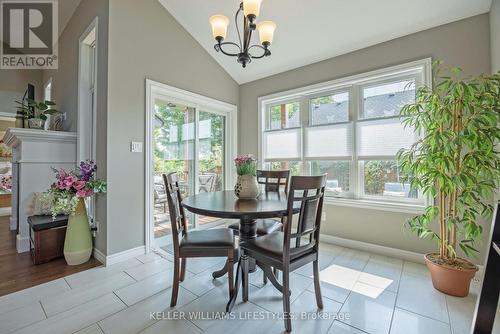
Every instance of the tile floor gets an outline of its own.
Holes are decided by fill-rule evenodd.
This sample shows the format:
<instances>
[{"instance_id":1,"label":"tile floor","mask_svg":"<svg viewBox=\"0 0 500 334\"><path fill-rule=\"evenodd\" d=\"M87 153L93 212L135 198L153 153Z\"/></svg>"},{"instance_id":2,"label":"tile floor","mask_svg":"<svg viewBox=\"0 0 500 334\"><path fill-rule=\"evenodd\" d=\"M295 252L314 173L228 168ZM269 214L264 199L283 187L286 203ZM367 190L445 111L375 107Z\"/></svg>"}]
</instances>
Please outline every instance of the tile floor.
<instances>
[{"instance_id":1,"label":"tile floor","mask_svg":"<svg viewBox=\"0 0 500 334\"><path fill-rule=\"evenodd\" d=\"M276 318L282 310L282 301L279 293L270 284L263 286L261 272L251 274L249 303L237 302L231 317L222 318L227 298L227 279L212 280L210 273L224 264L223 258L188 259L186 278L181 285L177 308L169 309L173 266L170 255L149 254L141 256L112 266L95 268L8 295L0 297L0 333L56 334L61 333L97 334L158 333L283 333L283 321ZM449 297L433 289L429 275L424 265L326 244L322 244L320 261L324 310L316 310L310 265L291 274L293 325L293 333L345 333L464 334L469 332L479 284L474 283L468 298ZM498 323L494 333L500 333Z\"/></svg>"}]
</instances>

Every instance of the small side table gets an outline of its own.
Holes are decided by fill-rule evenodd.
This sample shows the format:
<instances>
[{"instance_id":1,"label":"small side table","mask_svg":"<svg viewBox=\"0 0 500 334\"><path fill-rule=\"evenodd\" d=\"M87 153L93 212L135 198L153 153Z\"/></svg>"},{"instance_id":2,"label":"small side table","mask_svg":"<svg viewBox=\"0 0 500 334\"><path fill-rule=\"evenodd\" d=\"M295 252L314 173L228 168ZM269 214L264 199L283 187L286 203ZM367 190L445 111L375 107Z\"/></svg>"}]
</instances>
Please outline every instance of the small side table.
<instances>
[{"instance_id":1,"label":"small side table","mask_svg":"<svg viewBox=\"0 0 500 334\"><path fill-rule=\"evenodd\" d=\"M30 227L29 231L30 245L30 251L33 263L38 265L63 256L64 244L66 229L68 220L68 216L61 215L53 219L52 216L40 215L29 216L27 220Z\"/></svg>"}]
</instances>

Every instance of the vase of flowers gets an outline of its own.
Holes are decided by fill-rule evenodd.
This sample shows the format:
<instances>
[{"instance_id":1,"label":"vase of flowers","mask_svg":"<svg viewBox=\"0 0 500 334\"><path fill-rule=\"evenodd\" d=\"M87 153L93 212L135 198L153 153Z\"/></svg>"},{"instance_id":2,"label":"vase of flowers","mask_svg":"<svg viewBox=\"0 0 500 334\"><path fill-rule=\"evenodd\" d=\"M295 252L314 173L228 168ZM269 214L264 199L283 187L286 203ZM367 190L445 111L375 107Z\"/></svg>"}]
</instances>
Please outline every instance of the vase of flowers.
<instances>
[{"instance_id":1,"label":"vase of flowers","mask_svg":"<svg viewBox=\"0 0 500 334\"><path fill-rule=\"evenodd\" d=\"M92 238L84 199L106 191L106 183L95 178L95 173L97 169L96 164L92 161L82 161L77 169L69 172L63 169L55 170L56 176L56 182L54 182L49 190L53 197L52 210L53 217L62 214L69 214L64 246L64 255L68 265L77 265L87 262L90 258L92 251Z\"/></svg>"},{"instance_id":2,"label":"vase of flowers","mask_svg":"<svg viewBox=\"0 0 500 334\"><path fill-rule=\"evenodd\" d=\"M234 160L235 162L238 178L235 187L235 193L238 198L243 199L254 199L258 196L260 192L256 176L256 161L253 156L248 154L239 156Z\"/></svg>"}]
</instances>

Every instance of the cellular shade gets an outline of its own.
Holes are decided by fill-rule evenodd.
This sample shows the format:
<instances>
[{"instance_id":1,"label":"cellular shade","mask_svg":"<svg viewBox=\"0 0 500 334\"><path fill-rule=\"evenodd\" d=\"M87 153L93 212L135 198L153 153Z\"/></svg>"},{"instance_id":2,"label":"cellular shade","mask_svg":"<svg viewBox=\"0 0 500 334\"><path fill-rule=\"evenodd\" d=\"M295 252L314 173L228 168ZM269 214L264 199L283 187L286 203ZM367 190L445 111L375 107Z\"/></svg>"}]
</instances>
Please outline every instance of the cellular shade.
<instances>
[{"instance_id":1,"label":"cellular shade","mask_svg":"<svg viewBox=\"0 0 500 334\"><path fill-rule=\"evenodd\" d=\"M264 150L264 159L268 161L273 160L296 160L301 158L301 129L287 129L287 130L264 132L263 138Z\"/></svg>"},{"instance_id":2,"label":"cellular shade","mask_svg":"<svg viewBox=\"0 0 500 334\"><path fill-rule=\"evenodd\" d=\"M352 158L352 123L342 123L344 124L310 127L305 129L305 156L310 159L319 158L329 158L341 160L350 159Z\"/></svg>"},{"instance_id":3,"label":"cellular shade","mask_svg":"<svg viewBox=\"0 0 500 334\"><path fill-rule=\"evenodd\" d=\"M380 158L384 159L394 157L401 148L409 148L418 138L413 129L409 127L405 129L399 118L391 118L387 119L358 122L356 127L357 147L358 160L367 160Z\"/></svg>"}]
</instances>

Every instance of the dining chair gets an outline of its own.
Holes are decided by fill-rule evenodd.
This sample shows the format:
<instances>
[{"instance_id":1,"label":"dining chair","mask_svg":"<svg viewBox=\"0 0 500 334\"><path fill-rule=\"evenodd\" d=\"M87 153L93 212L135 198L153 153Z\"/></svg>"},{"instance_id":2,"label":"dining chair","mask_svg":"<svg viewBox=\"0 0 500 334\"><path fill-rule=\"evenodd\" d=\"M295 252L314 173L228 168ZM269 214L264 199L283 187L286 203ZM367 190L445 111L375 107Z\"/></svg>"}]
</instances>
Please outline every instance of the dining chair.
<instances>
[{"instance_id":1,"label":"dining chair","mask_svg":"<svg viewBox=\"0 0 500 334\"><path fill-rule=\"evenodd\" d=\"M287 194L290 170L269 171L270 170L257 170L256 173L257 182L262 185L264 185L264 192L278 192L283 191ZM257 236L267 235L268 234L281 229L283 221L282 217L281 222L275 219L256 219L256 230ZM235 235L239 235L239 231L240 223L233 223L227 227L232 229Z\"/></svg>"},{"instance_id":2,"label":"dining chair","mask_svg":"<svg viewBox=\"0 0 500 334\"><path fill-rule=\"evenodd\" d=\"M200 257L227 257L228 274L229 296L231 297L234 290L233 271L233 267L235 255L235 245L233 231L227 228L221 228L202 230L196 230L188 231L187 226L187 222L184 210L181 204L182 198L179 186L179 180L176 173L170 173L168 174L163 174L163 178L167 194L167 200L169 209L173 240L174 260L174 271L172 293L170 307L176 306L177 301L179 285L184 279L186 268L186 259Z\"/></svg>"},{"instance_id":3,"label":"dining chair","mask_svg":"<svg viewBox=\"0 0 500 334\"><path fill-rule=\"evenodd\" d=\"M247 256L241 262L243 293L243 302L248 301L248 276L249 268L248 257L254 258L258 262L281 270L283 275L282 284L284 319L286 332L291 332L290 301L290 290L289 273L311 262L313 263L313 270L316 304L319 309L323 308L322 296L320 289L319 266L318 259L321 217L326 181L326 174L321 176L295 176L291 178L287 207L287 218L283 227L283 231L276 231L267 235L240 243L240 251ZM292 226L293 207L301 206L295 228Z\"/></svg>"}]
</instances>

